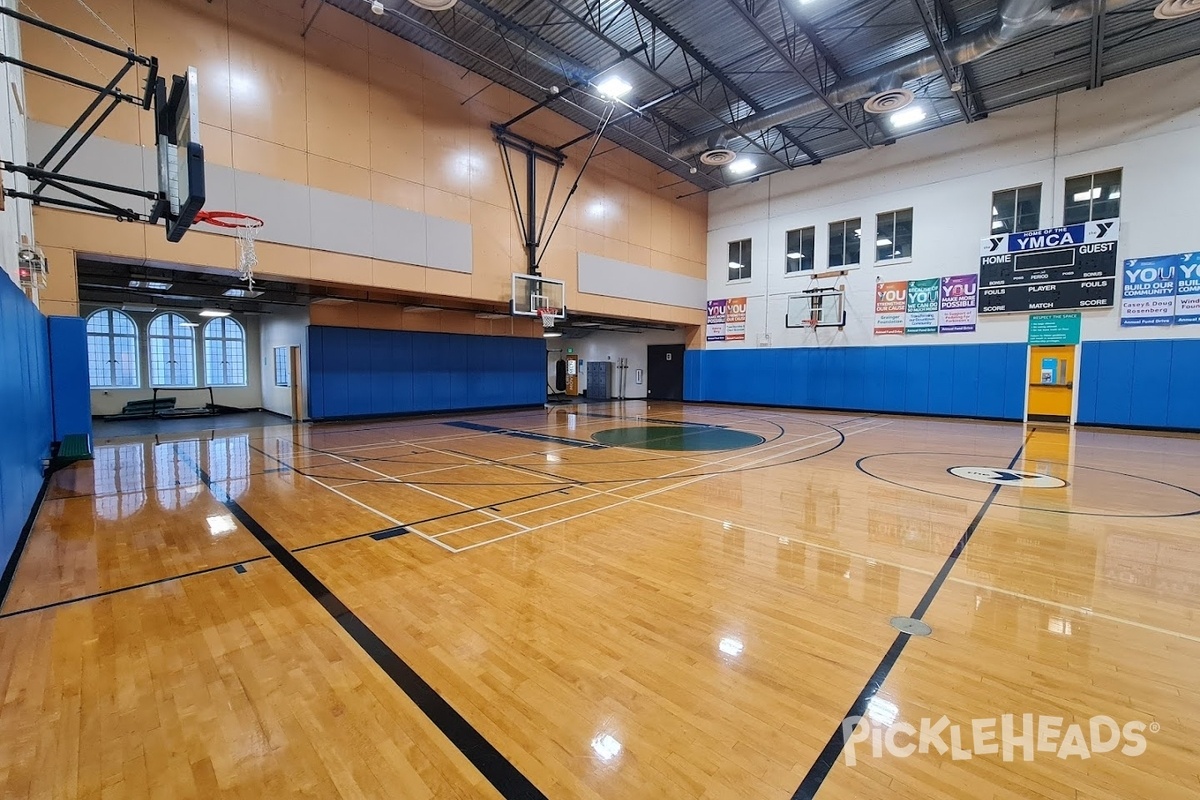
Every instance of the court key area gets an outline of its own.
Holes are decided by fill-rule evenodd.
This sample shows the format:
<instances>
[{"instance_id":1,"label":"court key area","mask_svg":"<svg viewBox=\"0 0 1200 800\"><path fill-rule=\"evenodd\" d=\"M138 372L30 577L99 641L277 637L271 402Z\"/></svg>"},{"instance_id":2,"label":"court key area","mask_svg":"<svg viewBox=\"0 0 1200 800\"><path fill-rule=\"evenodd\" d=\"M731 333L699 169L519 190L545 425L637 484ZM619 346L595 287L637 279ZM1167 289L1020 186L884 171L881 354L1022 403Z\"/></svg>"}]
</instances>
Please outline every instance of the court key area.
<instances>
[{"instance_id":1,"label":"court key area","mask_svg":"<svg viewBox=\"0 0 1200 800\"><path fill-rule=\"evenodd\" d=\"M231 428L97 441L94 458L54 473L0 613L4 735L0 771L5 796L672 798L1193 798L1200 698L1193 666L1200 657L1197 444L1195 438L860 414L631 401L401 420Z\"/></svg>"}]
</instances>

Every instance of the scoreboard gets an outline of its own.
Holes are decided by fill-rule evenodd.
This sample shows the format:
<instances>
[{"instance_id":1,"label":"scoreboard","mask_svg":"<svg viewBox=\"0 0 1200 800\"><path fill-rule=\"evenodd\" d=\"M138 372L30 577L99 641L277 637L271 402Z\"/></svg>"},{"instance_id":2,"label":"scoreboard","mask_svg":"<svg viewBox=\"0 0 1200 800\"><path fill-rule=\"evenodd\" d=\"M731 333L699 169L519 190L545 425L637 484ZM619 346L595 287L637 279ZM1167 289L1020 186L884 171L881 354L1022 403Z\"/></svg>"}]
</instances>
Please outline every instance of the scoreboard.
<instances>
[{"instance_id":1,"label":"scoreboard","mask_svg":"<svg viewBox=\"0 0 1200 800\"><path fill-rule=\"evenodd\" d=\"M1110 219L1057 228L987 237L982 240L980 260L979 314L1113 307L1117 282L1117 244L1120 220Z\"/></svg>"}]
</instances>

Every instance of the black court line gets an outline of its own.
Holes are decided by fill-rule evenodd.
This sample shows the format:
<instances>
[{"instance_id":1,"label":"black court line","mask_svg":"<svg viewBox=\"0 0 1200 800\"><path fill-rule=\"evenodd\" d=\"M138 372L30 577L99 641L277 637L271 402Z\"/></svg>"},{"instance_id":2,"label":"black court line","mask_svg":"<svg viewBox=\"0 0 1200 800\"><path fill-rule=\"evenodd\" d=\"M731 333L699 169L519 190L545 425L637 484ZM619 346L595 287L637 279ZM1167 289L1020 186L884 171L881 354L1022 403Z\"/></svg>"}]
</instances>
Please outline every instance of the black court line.
<instances>
[{"instance_id":1,"label":"black court line","mask_svg":"<svg viewBox=\"0 0 1200 800\"><path fill-rule=\"evenodd\" d=\"M852 730L867 715L869 702L877 695L911 638L910 634L900 632L857 697L793 795L791 800L812 800L835 764L845 745L845 739L848 725ZM922 598L910 616L919 620L926 613L1002 488L995 484ZM1036 428L1031 430L1007 467L1012 470L1020 458Z\"/></svg>"},{"instance_id":2,"label":"black court line","mask_svg":"<svg viewBox=\"0 0 1200 800\"><path fill-rule=\"evenodd\" d=\"M571 488L587 488L585 487L576 487L560 488L556 487L547 490L510 499L502 502L468 508L431 517L410 521L398 527L415 526L448 519L472 513L490 509L495 506L501 506L525 500L534 499L548 495L567 491ZM291 552L298 553L368 537L375 538L379 534L394 530L394 527L381 530L364 532L296 548Z\"/></svg>"},{"instance_id":3,"label":"black court line","mask_svg":"<svg viewBox=\"0 0 1200 800\"><path fill-rule=\"evenodd\" d=\"M197 465L184 455L179 460L193 469L213 495L268 551L417 706L496 789L505 798L527 800L547 800L542 793L368 626L306 567Z\"/></svg>"},{"instance_id":4,"label":"black court line","mask_svg":"<svg viewBox=\"0 0 1200 800\"><path fill-rule=\"evenodd\" d=\"M9 618L110 596L165 583L215 572L231 568L240 573L246 572L243 565L264 560L270 557L264 555L180 574L123 587L116 588L78 597L69 598L34 607L20 609L0 614L0 619Z\"/></svg>"},{"instance_id":5,"label":"black court line","mask_svg":"<svg viewBox=\"0 0 1200 800\"><path fill-rule=\"evenodd\" d=\"M568 446L586 449L605 449L609 446L593 442L525 431L517 429L506 428L459 420L443 423L449 426L486 433L492 433L543 442L551 442Z\"/></svg>"}]
</instances>

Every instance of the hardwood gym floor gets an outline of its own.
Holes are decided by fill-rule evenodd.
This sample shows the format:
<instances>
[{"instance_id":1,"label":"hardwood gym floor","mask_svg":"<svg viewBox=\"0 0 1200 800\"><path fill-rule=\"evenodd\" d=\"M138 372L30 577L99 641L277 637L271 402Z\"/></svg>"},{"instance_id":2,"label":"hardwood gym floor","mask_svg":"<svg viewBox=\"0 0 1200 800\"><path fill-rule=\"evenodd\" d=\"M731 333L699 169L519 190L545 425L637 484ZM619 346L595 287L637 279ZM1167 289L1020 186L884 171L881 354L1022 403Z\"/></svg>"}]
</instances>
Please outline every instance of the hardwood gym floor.
<instances>
[{"instance_id":1,"label":"hardwood gym floor","mask_svg":"<svg viewBox=\"0 0 1200 800\"><path fill-rule=\"evenodd\" d=\"M400 421L272 427L114 440L97 446L96 459L55 473L0 614L0 793L5 797L309 797L790 798L1194 798L1200 795L1200 618L1200 439L815 412L631 403ZM988 753L971 726L1008 716L1043 728L1010 758ZM944 717L962 730L956 751L897 752L923 723ZM1088 727L1099 716L1144 725L1145 752L1131 754ZM896 632L889 620L917 616L933 629L928 638ZM851 766L843 748L847 715L862 716ZM1062 748L1076 722L1088 742Z\"/></svg>"}]
</instances>

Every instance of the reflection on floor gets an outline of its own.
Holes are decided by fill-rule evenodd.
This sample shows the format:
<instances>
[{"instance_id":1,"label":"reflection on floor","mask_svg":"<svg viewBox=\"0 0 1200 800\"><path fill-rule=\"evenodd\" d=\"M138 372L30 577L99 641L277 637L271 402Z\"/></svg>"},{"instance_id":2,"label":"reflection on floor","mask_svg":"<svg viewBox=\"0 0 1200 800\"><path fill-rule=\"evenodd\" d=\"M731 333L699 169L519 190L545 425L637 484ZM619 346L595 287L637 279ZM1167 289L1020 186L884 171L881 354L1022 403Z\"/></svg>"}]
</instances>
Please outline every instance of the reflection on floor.
<instances>
[{"instance_id":1,"label":"reflection on floor","mask_svg":"<svg viewBox=\"0 0 1200 800\"><path fill-rule=\"evenodd\" d=\"M259 428L292 424L288 418L265 411L246 411L214 416L154 419L135 419L129 420L94 418L93 423L93 438L98 443L121 437L161 434L173 435L183 433L242 428Z\"/></svg>"},{"instance_id":2,"label":"reflection on floor","mask_svg":"<svg viewBox=\"0 0 1200 800\"><path fill-rule=\"evenodd\" d=\"M129 437L96 446L96 459L57 472L0 613L0 782L10 797L288 797L813 798L990 798L1055 800L1198 797L1200 618L1200 440L957 421L628 401L444 418L291 426L271 416L268 425ZM917 616L934 630L927 638L897 632L888 622ZM699 450L714 431L739 434Z\"/></svg>"}]
</instances>

